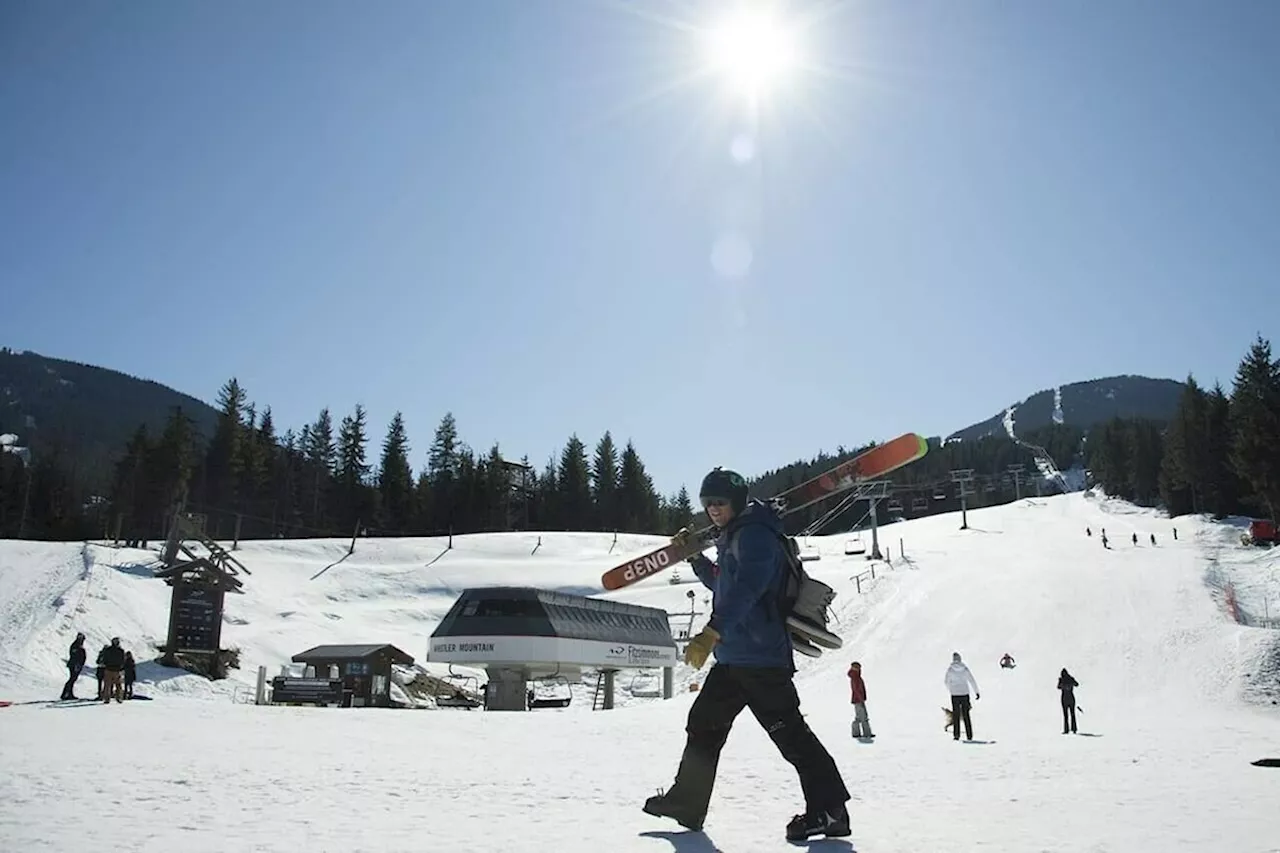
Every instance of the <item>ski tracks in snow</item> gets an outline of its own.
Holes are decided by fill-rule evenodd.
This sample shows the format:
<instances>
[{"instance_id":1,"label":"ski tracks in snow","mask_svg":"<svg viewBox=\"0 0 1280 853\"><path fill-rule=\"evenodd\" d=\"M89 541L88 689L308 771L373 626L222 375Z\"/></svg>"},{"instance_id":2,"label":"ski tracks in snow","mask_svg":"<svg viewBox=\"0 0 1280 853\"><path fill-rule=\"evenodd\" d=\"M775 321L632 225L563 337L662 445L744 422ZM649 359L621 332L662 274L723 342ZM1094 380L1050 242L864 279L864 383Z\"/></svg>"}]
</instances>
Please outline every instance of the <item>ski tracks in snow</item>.
<instances>
[{"instance_id":1,"label":"ski tracks in snow","mask_svg":"<svg viewBox=\"0 0 1280 853\"><path fill-rule=\"evenodd\" d=\"M62 658L64 649L30 648L47 645L49 631L63 632L70 626L76 610L83 601L89 583L91 562L85 552L88 546L62 543L23 542L19 548L5 551L0 561L0 588L6 589L6 596L0 596L0 649L4 650L0 663L0 680L5 682L22 681L27 669L23 662L30 662L33 657L43 657L51 651Z\"/></svg>"}]
</instances>

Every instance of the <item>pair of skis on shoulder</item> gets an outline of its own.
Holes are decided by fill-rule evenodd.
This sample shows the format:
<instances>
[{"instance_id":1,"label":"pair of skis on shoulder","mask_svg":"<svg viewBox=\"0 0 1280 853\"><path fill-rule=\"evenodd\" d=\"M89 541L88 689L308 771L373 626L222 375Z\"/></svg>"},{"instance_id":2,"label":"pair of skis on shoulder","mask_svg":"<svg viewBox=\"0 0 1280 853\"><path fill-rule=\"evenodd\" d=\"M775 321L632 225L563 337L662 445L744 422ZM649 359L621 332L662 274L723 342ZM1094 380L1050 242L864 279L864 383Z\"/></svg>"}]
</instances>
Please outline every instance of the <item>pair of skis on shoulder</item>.
<instances>
[{"instance_id":1,"label":"pair of skis on shoulder","mask_svg":"<svg viewBox=\"0 0 1280 853\"><path fill-rule=\"evenodd\" d=\"M927 441L916 433L906 433L888 442L878 445L839 464L812 479L786 490L768 500L781 508L780 512L783 516L855 487L862 482L879 478L924 456L928 448ZM605 572L600 579L605 590L622 589L660 572L707 548L714 539L715 527L709 525L692 533L684 543L673 542L640 557L632 559Z\"/></svg>"}]
</instances>

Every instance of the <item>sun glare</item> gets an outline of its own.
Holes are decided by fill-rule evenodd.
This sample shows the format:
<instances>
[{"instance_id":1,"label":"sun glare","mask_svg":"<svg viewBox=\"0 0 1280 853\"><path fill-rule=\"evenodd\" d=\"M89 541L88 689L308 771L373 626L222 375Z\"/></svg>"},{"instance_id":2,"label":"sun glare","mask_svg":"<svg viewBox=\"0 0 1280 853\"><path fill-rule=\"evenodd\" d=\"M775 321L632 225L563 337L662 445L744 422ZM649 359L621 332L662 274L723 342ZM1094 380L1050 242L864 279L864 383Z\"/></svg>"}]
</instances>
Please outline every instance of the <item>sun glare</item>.
<instances>
[{"instance_id":1,"label":"sun glare","mask_svg":"<svg viewBox=\"0 0 1280 853\"><path fill-rule=\"evenodd\" d=\"M710 59L715 70L726 77L729 83L740 93L752 98L758 97L781 82L796 62L796 46L793 35L778 21L765 11L741 11L710 32Z\"/></svg>"}]
</instances>

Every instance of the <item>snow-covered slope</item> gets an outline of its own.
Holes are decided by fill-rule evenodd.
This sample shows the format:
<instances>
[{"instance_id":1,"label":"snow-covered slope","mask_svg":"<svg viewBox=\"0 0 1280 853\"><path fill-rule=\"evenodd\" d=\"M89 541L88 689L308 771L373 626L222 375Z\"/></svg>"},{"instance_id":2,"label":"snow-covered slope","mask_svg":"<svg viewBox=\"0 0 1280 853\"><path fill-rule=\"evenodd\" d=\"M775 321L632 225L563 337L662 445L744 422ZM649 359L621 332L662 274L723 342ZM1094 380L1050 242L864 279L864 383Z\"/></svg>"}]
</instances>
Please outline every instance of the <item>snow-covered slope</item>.
<instances>
[{"instance_id":1,"label":"snow-covered slope","mask_svg":"<svg viewBox=\"0 0 1280 853\"><path fill-rule=\"evenodd\" d=\"M864 852L936 850L1057 851L1280 851L1272 825L1280 774L1248 763L1279 751L1275 685L1257 684L1275 633L1231 622L1219 589L1207 581L1211 558L1241 596L1279 592L1262 553L1228 545L1228 529L1201 519L1170 519L1120 502L1072 494L971 511L966 532L950 514L887 527L895 558L859 596L850 578L869 563L842 555L843 537L812 537L823 558L807 568L837 588L837 618L846 648L813 661L800 657L797 682L809 724L830 747L852 791L853 849ZM0 709L0 835L21 849L79 850L107 836L118 850L401 850L474 850L478 832L486 848L538 851L781 851L784 822L800 806L797 780L749 714L742 715L725 751L704 838L639 812L643 798L672 781L691 693L593 714L576 702L563 712L487 713L268 708L186 698L176 683L159 701L110 706L27 705ZM435 620L464 586L512 582L584 591L593 588L602 569L661 540L611 536L547 533L534 557L535 534L455 537L455 549L427 567L443 546L434 540L365 541L342 563L343 542L251 544L237 552L254 573L228 608L227 641L245 650L245 674L319 642L389 641L420 657ZM115 632L136 644L163 631L167 588L129 565L146 553L4 542L0 548L0 614L6 619L0 697L24 690L57 691L60 655L78 626L95 642ZM943 674L953 650L963 654L980 684L973 744L956 743L942 730ZM846 667L853 658L864 664L875 743L851 741ZM1055 681L1065 666L1080 680L1081 736L1062 736ZM630 600L687 611L689 585L668 585L661 576L618 594ZM226 748L197 748L188 734L198 726ZM163 799L169 819L146 821L138 810ZM1004 651L1018 659L1016 670L996 666ZM683 684L706 675L679 667ZM68 801L84 821L65 820Z\"/></svg>"}]
</instances>

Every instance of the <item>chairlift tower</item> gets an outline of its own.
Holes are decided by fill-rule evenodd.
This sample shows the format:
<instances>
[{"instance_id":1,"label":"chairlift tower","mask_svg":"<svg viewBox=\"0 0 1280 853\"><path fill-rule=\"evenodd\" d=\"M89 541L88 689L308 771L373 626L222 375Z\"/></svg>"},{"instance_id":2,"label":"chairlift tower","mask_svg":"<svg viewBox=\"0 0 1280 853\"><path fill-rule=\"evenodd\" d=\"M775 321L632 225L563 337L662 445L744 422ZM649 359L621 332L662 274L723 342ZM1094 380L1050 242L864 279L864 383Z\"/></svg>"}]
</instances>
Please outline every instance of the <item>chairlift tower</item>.
<instances>
[{"instance_id":1,"label":"chairlift tower","mask_svg":"<svg viewBox=\"0 0 1280 853\"><path fill-rule=\"evenodd\" d=\"M878 526L877 505L879 501L887 498L893 483L889 480L868 481L859 488L859 497L869 500L869 512L872 528L872 547L867 560L877 560L884 559L878 544Z\"/></svg>"},{"instance_id":2,"label":"chairlift tower","mask_svg":"<svg viewBox=\"0 0 1280 853\"><path fill-rule=\"evenodd\" d=\"M1007 469L1013 476L1015 487L1015 499L1020 500L1021 475L1025 468L1024 464L1009 464Z\"/></svg>"},{"instance_id":3,"label":"chairlift tower","mask_svg":"<svg viewBox=\"0 0 1280 853\"><path fill-rule=\"evenodd\" d=\"M957 484L957 488L960 499L962 512L962 519L961 530L968 529L967 520L967 496L974 494L974 469L954 469L950 471L950 479Z\"/></svg>"}]
</instances>

